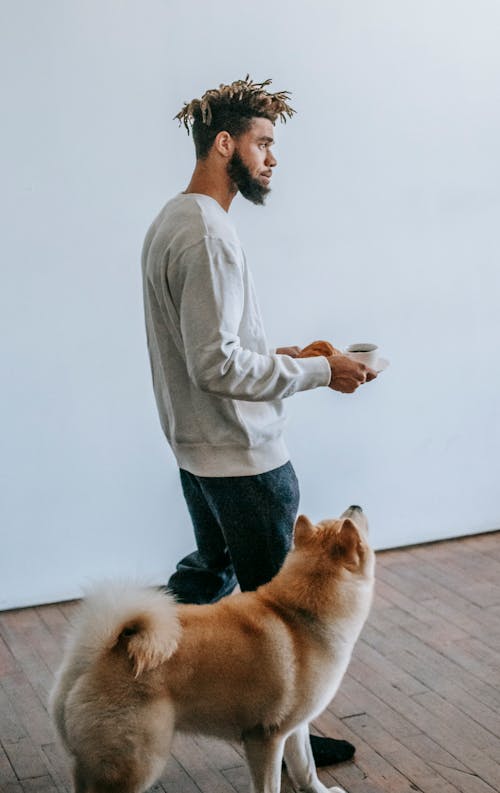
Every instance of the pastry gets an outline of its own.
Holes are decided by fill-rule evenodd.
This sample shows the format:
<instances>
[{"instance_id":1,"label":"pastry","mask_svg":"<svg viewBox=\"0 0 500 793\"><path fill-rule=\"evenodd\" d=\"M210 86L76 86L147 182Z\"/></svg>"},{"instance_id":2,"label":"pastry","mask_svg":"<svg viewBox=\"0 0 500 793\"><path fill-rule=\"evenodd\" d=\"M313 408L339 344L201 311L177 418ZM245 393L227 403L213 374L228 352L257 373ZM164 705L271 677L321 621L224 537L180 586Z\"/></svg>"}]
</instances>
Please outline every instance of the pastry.
<instances>
[{"instance_id":1,"label":"pastry","mask_svg":"<svg viewBox=\"0 0 500 793\"><path fill-rule=\"evenodd\" d=\"M341 351L335 348L329 341L317 340L304 347L297 356L299 358L322 356L328 357L334 355L342 355Z\"/></svg>"}]
</instances>

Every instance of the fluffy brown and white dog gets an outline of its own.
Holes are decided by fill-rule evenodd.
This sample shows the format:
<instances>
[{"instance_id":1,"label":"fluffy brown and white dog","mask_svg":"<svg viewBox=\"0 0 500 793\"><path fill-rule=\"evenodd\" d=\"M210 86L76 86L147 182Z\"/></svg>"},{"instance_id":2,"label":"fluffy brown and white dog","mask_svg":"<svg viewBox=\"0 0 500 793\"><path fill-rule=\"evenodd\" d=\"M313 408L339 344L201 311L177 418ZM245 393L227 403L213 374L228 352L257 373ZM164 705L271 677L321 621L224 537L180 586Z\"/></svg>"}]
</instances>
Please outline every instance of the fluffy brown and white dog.
<instances>
[{"instance_id":1,"label":"fluffy brown and white dog","mask_svg":"<svg viewBox=\"0 0 500 793\"><path fill-rule=\"evenodd\" d=\"M317 779L306 726L328 705L338 688L370 608L374 581L374 554L368 543L366 518L359 507L350 507L339 519L324 521L315 526L304 516L297 518L293 547L275 578L254 592L236 594L211 605L177 605L172 597L153 589L140 589L122 584L105 585L92 592L81 605L51 697L51 711L64 746L73 759L75 793L143 793L162 773L175 729L243 741L255 793L279 793L282 758L296 789L309 793L326 793L327 788Z\"/></svg>"}]
</instances>

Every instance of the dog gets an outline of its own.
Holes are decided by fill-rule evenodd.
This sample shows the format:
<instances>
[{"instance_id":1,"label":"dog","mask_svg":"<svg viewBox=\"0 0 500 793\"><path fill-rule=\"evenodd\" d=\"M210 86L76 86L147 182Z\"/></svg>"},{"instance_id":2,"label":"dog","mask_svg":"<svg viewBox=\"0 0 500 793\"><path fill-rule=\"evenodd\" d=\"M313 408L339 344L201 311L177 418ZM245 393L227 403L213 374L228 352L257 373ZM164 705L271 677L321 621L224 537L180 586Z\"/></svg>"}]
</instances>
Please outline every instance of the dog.
<instances>
[{"instance_id":1,"label":"dog","mask_svg":"<svg viewBox=\"0 0 500 793\"><path fill-rule=\"evenodd\" d=\"M121 583L100 585L81 604L50 699L50 710L63 745L73 761L74 793L143 793L162 774L175 729L242 741L255 793L279 793L282 759L295 789L304 793L325 793L328 789L318 780L308 737L308 723L323 711L337 691L369 611L373 595L375 556L368 543L366 518L360 507L352 506L338 519L322 521L315 527L307 517L299 515L294 528L294 544L277 576L254 592L237 593L210 605L177 605L173 597L155 589L142 589ZM331 793L346 793L336 786Z\"/></svg>"}]
</instances>

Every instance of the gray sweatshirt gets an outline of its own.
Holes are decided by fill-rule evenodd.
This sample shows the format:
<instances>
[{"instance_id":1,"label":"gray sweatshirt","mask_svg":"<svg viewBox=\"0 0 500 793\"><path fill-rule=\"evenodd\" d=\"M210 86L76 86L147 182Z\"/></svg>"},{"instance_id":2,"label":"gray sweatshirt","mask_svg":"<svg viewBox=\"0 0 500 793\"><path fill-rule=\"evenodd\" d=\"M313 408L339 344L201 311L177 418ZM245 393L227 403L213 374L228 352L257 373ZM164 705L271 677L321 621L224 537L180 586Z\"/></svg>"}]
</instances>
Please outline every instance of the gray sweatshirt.
<instances>
[{"instance_id":1,"label":"gray sweatshirt","mask_svg":"<svg viewBox=\"0 0 500 793\"><path fill-rule=\"evenodd\" d=\"M143 246L142 263L146 328L155 395L162 427L180 467L200 476L241 476L263 473L284 464L289 458L283 438L284 418L282 400L297 392L329 384L331 372L327 360L322 357L298 359L269 352L250 272L234 227L227 214L214 198L200 194L181 194L167 203L149 229Z\"/></svg>"}]
</instances>

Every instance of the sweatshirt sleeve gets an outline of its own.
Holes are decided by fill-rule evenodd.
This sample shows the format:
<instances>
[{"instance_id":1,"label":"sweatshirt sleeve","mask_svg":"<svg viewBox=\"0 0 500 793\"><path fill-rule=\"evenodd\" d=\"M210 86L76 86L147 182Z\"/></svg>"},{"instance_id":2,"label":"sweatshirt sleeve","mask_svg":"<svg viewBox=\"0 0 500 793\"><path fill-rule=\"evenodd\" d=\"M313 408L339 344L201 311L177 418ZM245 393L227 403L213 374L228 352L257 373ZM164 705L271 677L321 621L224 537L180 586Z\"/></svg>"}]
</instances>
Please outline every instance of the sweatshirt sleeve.
<instances>
[{"instance_id":1,"label":"sweatshirt sleeve","mask_svg":"<svg viewBox=\"0 0 500 793\"><path fill-rule=\"evenodd\" d=\"M218 238L207 237L184 251L176 265L172 278L188 372L191 379L200 389L215 395L250 401L266 401L288 397L297 392L328 385L330 381L331 371L326 358L295 359L287 355L265 354L241 347L238 333L244 309L245 293L242 265L235 246Z\"/></svg>"}]
</instances>

